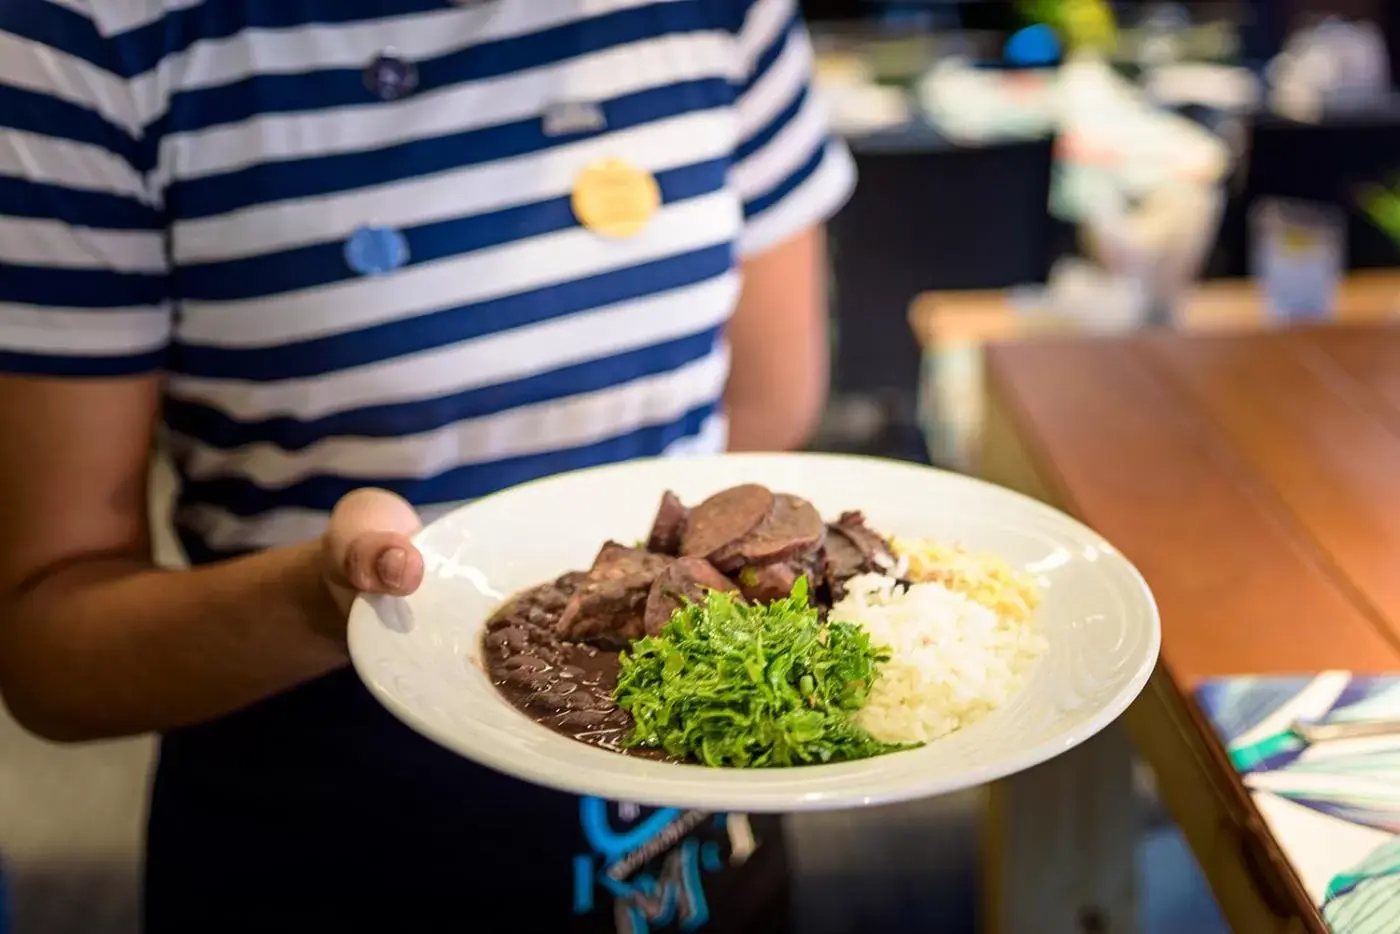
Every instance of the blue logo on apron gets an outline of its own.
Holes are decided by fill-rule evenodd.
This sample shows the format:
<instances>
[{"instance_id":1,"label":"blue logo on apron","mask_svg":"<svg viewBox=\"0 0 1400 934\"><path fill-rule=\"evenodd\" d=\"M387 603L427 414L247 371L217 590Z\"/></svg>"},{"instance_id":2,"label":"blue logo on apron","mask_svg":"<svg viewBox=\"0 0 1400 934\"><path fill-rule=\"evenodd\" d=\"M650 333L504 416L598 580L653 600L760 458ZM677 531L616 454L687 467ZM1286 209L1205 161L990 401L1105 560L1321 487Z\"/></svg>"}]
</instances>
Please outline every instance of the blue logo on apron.
<instances>
[{"instance_id":1,"label":"blue logo on apron","mask_svg":"<svg viewBox=\"0 0 1400 934\"><path fill-rule=\"evenodd\" d=\"M701 881L703 873L718 872L724 865L717 842L699 840L689 835L707 823L722 831L727 822L727 816L667 808L643 816L638 808L619 804L616 820L608 803L595 797L580 800L580 824L590 851L574 858L574 911L581 916L595 911L598 890L612 896L617 934L647 934L675 923L683 931L696 931L709 920L709 908Z\"/></svg>"}]
</instances>

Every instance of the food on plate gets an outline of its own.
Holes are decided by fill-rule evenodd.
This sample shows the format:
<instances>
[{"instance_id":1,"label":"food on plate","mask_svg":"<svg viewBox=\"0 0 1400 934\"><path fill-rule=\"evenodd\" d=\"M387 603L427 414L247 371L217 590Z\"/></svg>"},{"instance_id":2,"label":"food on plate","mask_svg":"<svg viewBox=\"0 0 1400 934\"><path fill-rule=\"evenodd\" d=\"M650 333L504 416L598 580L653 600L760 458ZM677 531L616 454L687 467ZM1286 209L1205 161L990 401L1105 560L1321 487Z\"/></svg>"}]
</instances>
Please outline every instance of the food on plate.
<instances>
[{"instance_id":1,"label":"food on plate","mask_svg":"<svg viewBox=\"0 0 1400 934\"><path fill-rule=\"evenodd\" d=\"M1005 705L1024 682L1026 674L1047 648L1045 640L1024 621L1015 621L981 602L936 581L899 581L879 575L861 575L846 583L847 596L832 609L829 619L857 624L888 656L855 720L878 741L893 744L927 743L962 727Z\"/></svg>"},{"instance_id":2,"label":"food on plate","mask_svg":"<svg viewBox=\"0 0 1400 934\"><path fill-rule=\"evenodd\" d=\"M1016 571L1003 559L995 555L975 554L964 549L927 541L896 539L891 543L905 564L907 577L915 581L939 583L986 606L1014 623L1025 624L1029 622L1040 601L1039 590L1029 575Z\"/></svg>"},{"instance_id":3,"label":"food on plate","mask_svg":"<svg viewBox=\"0 0 1400 934\"><path fill-rule=\"evenodd\" d=\"M827 523L810 502L754 483L722 490L692 508L666 491L646 539L634 546L605 542L588 570L570 572L508 599L488 622L483 640L488 673L506 700L539 722L575 739L627 754L732 767L779 767L865 758L937 739L1006 704L1047 646L1032 618L1040 596L1031 580L999 559L931 542L888 539L852 510Z\"/></svg>"},{"instance_id":4,"label":"food on plate","mask_svg":"<svg viewBox=\"0 0 1400 934\"><path fill-rule=\"evenodd\" d=\"M714 590L677 610L661 635L644 637L621 656L616 698L618 705L632 716L635 726L626 746L659 750L676 759L693 759L706 765L743 767L788 766L871 757L892 748L874 738L852 718L864 706L879 663L886 660L859 625L822 620L820 611L810 604L806 578L800 578L789 596L769 603L747 603L731 590Z\"/></svg>"}]
</instances>

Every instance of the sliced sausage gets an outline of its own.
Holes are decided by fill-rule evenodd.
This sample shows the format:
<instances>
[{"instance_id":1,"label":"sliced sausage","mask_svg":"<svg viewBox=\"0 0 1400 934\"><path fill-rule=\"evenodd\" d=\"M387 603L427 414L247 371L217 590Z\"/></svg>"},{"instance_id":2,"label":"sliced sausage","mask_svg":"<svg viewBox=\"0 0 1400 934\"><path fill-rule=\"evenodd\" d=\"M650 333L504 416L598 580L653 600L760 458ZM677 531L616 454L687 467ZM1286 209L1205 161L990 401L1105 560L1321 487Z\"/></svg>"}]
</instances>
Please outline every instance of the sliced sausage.
<instances>
[{"instance_id":1,"label":"sliced sausage","mask_svg":"<svg viewBox=\"0 0 1400 934\"><path fill-rule=\"evenodd\" d=\"M804 499L787 494L778 494L774 499L774 505L768 517L747 535L726 545L711 555L710 561L723 572L732 572L741 567L767 564L791 559L811 553L821 546L825 538L826 526L814 506Z\"/></svg>"},{"instance_id":2,"label":"sliced sausage","mask_svg":"<svg viewBox=\"0 0 1400 934\"><path fill-rule=\"evenodd\" d=\"M720 549L747 535L769 516L774 507L775 497L768 488L756 484L746 484L727 489L713 495L692 510L682 538L681 553L685 556L707 558Z\"/></svg>"}]
</instances>

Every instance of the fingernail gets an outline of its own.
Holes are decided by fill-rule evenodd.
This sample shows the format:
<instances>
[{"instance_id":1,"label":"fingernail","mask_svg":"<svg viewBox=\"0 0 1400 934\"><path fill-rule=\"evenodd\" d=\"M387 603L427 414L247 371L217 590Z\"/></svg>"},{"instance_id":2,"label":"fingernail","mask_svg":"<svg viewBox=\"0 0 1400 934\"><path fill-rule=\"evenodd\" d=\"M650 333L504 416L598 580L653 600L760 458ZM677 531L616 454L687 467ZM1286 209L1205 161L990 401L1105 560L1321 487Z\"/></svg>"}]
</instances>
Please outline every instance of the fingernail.
<instances>
[{"instance_id":1,"label":"fingernail","mask_svg":"<svg viewBox=\"0 0 1400 934\"><path fill-rule=\"evenodd\" d=\"M382 553L377 562L378 575L382 583L391 588L401 587L408 558L407 552L402 548L395 547L389 549Z\"/></svg>"}]
</instances>

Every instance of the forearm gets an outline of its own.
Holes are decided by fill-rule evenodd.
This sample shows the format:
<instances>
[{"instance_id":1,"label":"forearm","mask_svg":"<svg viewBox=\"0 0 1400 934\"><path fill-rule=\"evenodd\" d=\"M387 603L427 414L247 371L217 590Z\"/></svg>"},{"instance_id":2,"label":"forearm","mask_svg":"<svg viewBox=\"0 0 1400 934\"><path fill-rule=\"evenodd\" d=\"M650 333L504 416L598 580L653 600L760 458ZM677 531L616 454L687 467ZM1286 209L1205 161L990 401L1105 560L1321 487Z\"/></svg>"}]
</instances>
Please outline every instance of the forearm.
<instances>
[{"instance_id":1,"label":"forearm","mask_svg":"<svg viewBox=\"0 0 1400 934\"><path fill-rule=\"evenodd\" d=\"M788 451L802 448L815 432L821 415L821 401L824 397L824 391L814 391L805 397L783 399L776 404L766 403L746 403L735 399L727 403L729 435L728 450L735 452L756 451Z\"/></svg>"},{"instance_id":2,"label":"forearm","mask_svg":"<svg viewBox=\"0 0 1400 934\"><path fill-rule=\"evenodd\" d=\"M824 232L817 225L743 263L744 283L736 310L727 329L731 350L731 369L724 402L729 416L729 449L735 451L778 451L802 448L817 429L828 390L830 350L827 319Z\"/></svg>"},{"instance_id":3,"label":"forearm","mask_svg":"<svg viewBox=\"0 0 1400 934\"><path fill-rule=\"evenodd\" d=\"M76 741L167 730L219 717L342 666L346 660L339 610L319 574L319 546L310 544L279 549L193 570L165 571L122 559L83 562L42 577L0 607L8 624L0 628L0 687L14 715L31 730L58 741Z\"/></svg>"}]
</instances>

